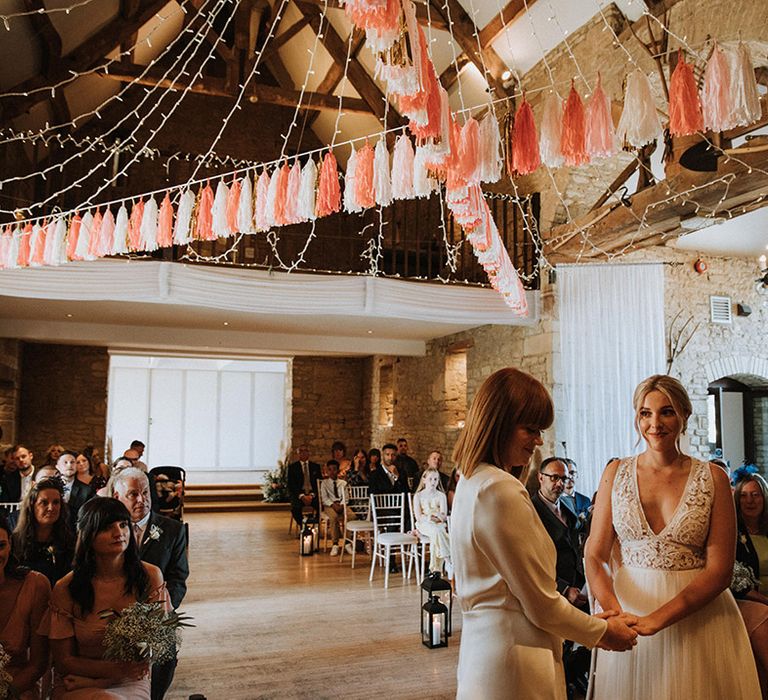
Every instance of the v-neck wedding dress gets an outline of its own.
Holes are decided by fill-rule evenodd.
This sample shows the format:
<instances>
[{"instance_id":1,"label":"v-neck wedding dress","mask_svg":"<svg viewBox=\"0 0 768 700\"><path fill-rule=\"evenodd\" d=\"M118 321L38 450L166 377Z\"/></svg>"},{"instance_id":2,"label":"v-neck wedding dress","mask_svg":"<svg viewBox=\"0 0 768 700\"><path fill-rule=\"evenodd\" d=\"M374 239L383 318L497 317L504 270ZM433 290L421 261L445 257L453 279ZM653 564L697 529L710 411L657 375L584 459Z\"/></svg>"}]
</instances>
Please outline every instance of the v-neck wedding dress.
<instances>
[{"instance_id":1,"label":"v-neck wedding dress","mask_svg":"<svg viewBox=\"0 0 768 700\"><path fill-rule=\"evenodd\" d=\"M638 645L631 652L617 653L598 650L594 680L594 700L756 700L761 697L756 669L745 626L730 590L725 590L706 606L650 637L638 637ZM709 463L693 459L685 489L672 519L656 534L649 525L641 504L637 482L637 457L620 461L611 493L613 524L621 551L621 565L613 576L615 593L624 611L642 616L653 612L674 597L701 574L706 561L706 550L714 492L714 484Z\"/></svg>"}]
</instances>

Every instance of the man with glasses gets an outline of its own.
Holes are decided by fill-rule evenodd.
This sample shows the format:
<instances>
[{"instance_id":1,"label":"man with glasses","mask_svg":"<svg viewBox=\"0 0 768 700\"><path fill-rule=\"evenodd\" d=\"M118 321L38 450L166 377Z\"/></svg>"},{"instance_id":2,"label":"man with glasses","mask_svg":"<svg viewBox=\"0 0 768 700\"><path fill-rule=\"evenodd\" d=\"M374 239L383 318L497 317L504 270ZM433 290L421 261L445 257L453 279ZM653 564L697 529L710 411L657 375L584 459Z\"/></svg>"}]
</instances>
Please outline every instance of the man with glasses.
<instances>
[{"instance_id":1,"label":"man with glasses","mask_svg":"<svg viewBox=\"0 0 768 700\"><path fill-rule=\"evenodd\" d=\"M578 477L577 466L573 460L565 457L562 461L566 463L568 470L569 479L565 482L564 490L560 498L560 503L568 508L577 517L580 529L588 517L591 501L589 497L576 491L575 486Z\"/></svg>"}]
</instances>

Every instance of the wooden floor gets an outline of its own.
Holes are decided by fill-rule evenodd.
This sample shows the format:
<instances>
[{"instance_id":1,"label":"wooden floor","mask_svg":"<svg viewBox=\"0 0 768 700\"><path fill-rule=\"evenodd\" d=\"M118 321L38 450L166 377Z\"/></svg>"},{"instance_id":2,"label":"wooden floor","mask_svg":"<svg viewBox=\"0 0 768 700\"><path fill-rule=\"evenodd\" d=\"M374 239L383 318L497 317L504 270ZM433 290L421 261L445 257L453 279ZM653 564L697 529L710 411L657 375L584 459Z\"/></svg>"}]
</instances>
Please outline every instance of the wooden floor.
<instances>
[{"instance_id":1,"label":"wooden floor","mask_svg":"<svg viewBox=\"0 0 768 700\"><path fill-rule=\"evenodd\" d=\"M188 593L180 609L195 617L196 628L186 629L175 679L168 698L184 700L196 692L211 700L374 698L454 698L461 619L460 611L454 610L454 632L447 649L429 650L421 644L419 630L420 591L414 577L404 585L401 575L391 577L389 590L383 588L383 570L379 568L373 582L368 581L370 560L362 555L354 571L346 554L343 564L323 553L301 559L298 554L298 541L287 533L288 511L252 513L189 514L191 574Z\"/></svg>"}]
</instances>

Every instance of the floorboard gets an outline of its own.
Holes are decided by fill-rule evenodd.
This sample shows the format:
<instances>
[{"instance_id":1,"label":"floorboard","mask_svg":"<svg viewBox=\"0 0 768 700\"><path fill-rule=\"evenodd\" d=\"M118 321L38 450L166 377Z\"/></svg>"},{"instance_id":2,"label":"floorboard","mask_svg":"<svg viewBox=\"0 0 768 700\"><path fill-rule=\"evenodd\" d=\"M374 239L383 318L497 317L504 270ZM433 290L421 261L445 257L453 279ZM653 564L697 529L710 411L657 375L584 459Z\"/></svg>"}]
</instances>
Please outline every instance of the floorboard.
<instances>
[{"instance_id":1,"label":"floorboard","mask_svg":"<svg viewBox=\"0 0 768 700\"><path fill-rule=\"evenodd\" d=\"M288 512L189 514L191 574L188 593L180 609L195 617L196 627L185 631L176 678L168 697L172 700L184 700L194 693L201 693L209 700L372 698L394 698L447 699L455 696L455 678L460 632L460 612L454 611L454 633L446 649L429 650L421 644L419 630L420 591L414 577L406 584L400 575L391 577L389 590L383 588L383 570L379 568L373 582L368 581L370 560L363 555L352 571L346 554L342 564L323 552L307 558L298 557L298 540L287 534Z\"/></svg>"}]
</instances>

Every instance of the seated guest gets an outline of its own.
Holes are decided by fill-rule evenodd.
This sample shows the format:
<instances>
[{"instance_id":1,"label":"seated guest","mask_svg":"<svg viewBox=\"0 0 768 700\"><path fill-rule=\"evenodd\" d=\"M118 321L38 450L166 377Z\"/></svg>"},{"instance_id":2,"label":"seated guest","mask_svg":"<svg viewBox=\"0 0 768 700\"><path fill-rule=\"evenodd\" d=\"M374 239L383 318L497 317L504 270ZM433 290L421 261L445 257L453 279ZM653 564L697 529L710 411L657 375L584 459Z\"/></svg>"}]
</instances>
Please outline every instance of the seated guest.
<instances>
[{"instance_id":1,"label":"seated guest","mask_svg":"<svg viewBox=\"0 0 768 700\"><path fill-rule=\"evenodd\" d=\"M338 478L339 470L339 463L335 460L329 460L326 464L326 471L329 476L320 482L320 502L324 513L328 516L332 542L331 556L337 556L339 552L339 540L342 534L341 529L345 511L348 520L358 519L356 515L347 505L346 489L347 483ZM347 545L347 553L352 553L351 545Z\"/></svg>"},{"instance_id":2,"label":"seated guest","mask_svg":"<svg viewBox=\"0 0 768 700\"><path fill-rule=\"evenodd\" d=\"M135 440L131 442L130 447L124 454L124 456L132 460L134 466L148 473L148 466L140 459L142 458L146 448L145 444L139 440Z\"/></svg>"},{"instance_id":3,"label":"seated guest","mask_svg":"<svg viewBox=\"0 0 768 700\"><path fill-rule=\"evenodd\" d=\"M568 508L577 518L580 525L584 523L589 513L591 502L589 497L576 491L575 486L578 476L578 472L576 464L573 460L566 458L559 459L567 466L569 479L565 483L564 490L560 498L560 502Z\"/></svg>"},{"instance_id":4,"label":"seated guest","mask_svg":"<svg viewBox=\"0 0 768 700\"><path fill-rule=\"evenodd\" d=\"M384 445L381 452L382 458L382 465L370 474L369 479L370 492L373 494L386 493L409 493L408 479L406 473L396 464L397 448L394 444L389 443Z\"/></svg>"},{"instance_id":5,"label":"seated guest","mask_svg":"<svg viewBox=\"0 0 768 700\"><path fill-rule=\"evenodd\" d=\"M318 495L318 482L321 477L321 466L309 460L310 453L307 444L301 444L298 451L299 460L288 465L287 486L291 500L291 510L294 518L298 524L302 525L303 509L313 508L316 515L319 510Z\"/></svg>"},{"instance_id":6,"label":"seated guest","mask_svg":"<svg viewBox=\"0 0 768 700\"><path fill-rule=\"evenodd\" d=\"M461 476L459 470L454 468L449 478L448 486L446 491L448 504L448 508L449 514L452 510L453 502L458 482Z\"/></svg>"},{"instance_id":7,"label":"seated guest","mask_svg":"<svg viewBox=\"0 0 768 700\"><path fill-rule=\"evenodd\" d=\"M419 486L424 470L433 470L437 471L440 477L441 488L443 492L447 494L449 485L450 477L449 475L442 472L443 456L439 450L433 450L428 454L426 465L420 475L419 481L416 485L416 489Z\"/></svg>"},{"instance_id":8,"label":"seated guest","mask_svg":"<svg viewBox=\"0 0 768 700\"><path fill-rule=\"evenodd\" d=\"M439 472L435 469L428 469L423 472L413 500L413 518L417 533L427 537L430 545L430 556L429 571L442 571L445 562L447 576L453 579L453 568L451 563L450 544L447 521L448 511L446 494L442 490Z\"/></svg>"},{"instance_id":9,"label":"seated guest","mask_svg":"<svg viewBox=\"0 0 768 700\"><path fill-rule=\"evenodd\" d=\"M355 451L353 456L352 465L346 476L347 485L354 486L368 485L368 476L369 472L368 457L364 449L360 448Z\"/></svg>"},{"instance_id":10,"label":"seated guest","mask_svg":"<svg viewBox=\"0 0 768 700\"><path fill-rule=\"evenodd\" d=\"M100 452L100 450L92 445L87 445L83 451L89 458L93 468L93 472L95 476L99 476L103 478L105 483L108 481L110 474L108 465L103 462Z\"/></svg>"},{"instance_id":11,"label":"seated guest","mask_svg":"<svg viewBox=\"0 0 768 700\"><path fill-rule=\"evenodd\" d=\"M112 490L111 487L111 482L122 470L133 467L133 462L125 457L118 457L112 464L110 471L110 478L105 486L97 491L96 495L100 496L111 497Z\"/></svg>"},{"instance_id":12,"label":"seated guest","mask_svg":"<svg viewBox=\"0 0 768 700\"><path fill-rule=\"evenodd\" d=\"M20 502L31 486L34 472L33 453L24 446L19 444L14 446L7 451L0 487L1 493L0 500L6 502Z\"/></svg>"},{"instance_id":13,"label":"seated guest","mask_svg":"<svg viewBox=\"0 0 768 700\"><path fill-rule=\"evenodd\" d=\"M18 476L20 488L20 496L19 500L23 500L30 488L33 482L35 468L33 464L33 453L26 447L21 444L14 446L14 459L18 467L16 473Z\"/></svg>"},{"instance_id":14,"label":"seated guest","mask_svg":"<svg viewBox=\"0 0 768 700\"><path fill-rule=\"evenodd\" d=\"M13 534L14 550L23 565L46 576L52 585L70 571L74 554L75 538L71 528L67 505L63 499L63 487L60 478L39 480L35 483L22 505L18 522Z\"/></svg>"},{"instance_id":15,"label":"seated guest","mask_svg":"<svg viewBox=\"0 0 768 700\"><path fill-rule=\"evenodd\" d=\"M33 480L36 482L40 481L44 479L48 479L53 478L60 479L59 473L55 465L44 465L37 469L34 475Z\"/></svg>"},{"instance_id":16,"label":"seated guest","mask_svg":"<svg viewBox=\"0 0 768 700\"><path fill-rule=\"evenodd\" d=\"M335 441L331 447L331 459L337 461L339 465L338 477L344 479L352 464L351 460L346 457L346 447L344 443L340 441Z\"/></svg>"},{"instance_id":17,"label":"seated guest","mask_svg":"<svg viewBox=\"0 0 768 700\"><path fill-rule=\"evenodd\" d=\"M418 487L421 471L416 460L408 454L408 443L406 439L402 437L397 440L396 445L397 454L395 460L396 464L405 474L408 480L409 486L409 490L413 491Z\"/></svg>"},{"instance_id":18,"label":"seated guest","mask_svg":"<svg viewBox=\"0 0 768 700\"><path fill-rule=\"evenodd\" d=\"M84 503L93 497L94 493L90 486L76 479L76 453L66 450L60 456L56 466L63 483L63 497L69 508L70 524L73 530L76 530L77 519L79 510Z\"/></svg>"},{"instance_id":19,"label":"seated guest","mask_svg":"<svg viewBox=\"0 0 768 700\"><path fill-rule=\"evenodd\" d=\"M0 515L0 625L0 639L4 650L11 658L6 670L12 679L9 697L31 700L40 697L38 682L48 665L48 640L37 632L46 611L50 594L50 585L45 576L20 565L13 548L10 527L6 519Z\"/></svg>"},{"instance_id":20,"label":"seated guest","mask_svg":"<svg viewBox=\"0 0 768 700\"><path fill-rule=\"evenodd\" d=\"M582 594L581 590L585 583L583 567L583 557L579 543L576 516L567 508L561 505L560 500L568 475L566 464L560 458L550 458L542 461L539 471L539 490L532 496L532 502L544 526L555 545L556 551L556 574L557 590L575 606L583 609L587 609L587 598Z\"/></svg>"},{"instance_id":21,"label":"seated guest","mask_svg":"<svg viewBox=\"0 0 768 700\"><path fill-rule=\"evenodd\" d=\"M76 457L76 478L87 485L91 486L92 490L96 491L104 487L107 483L105 479L96 472L90 454L85 451L79 451Z\"/></svg>"},{"instance_id":22,"label":"seated guest","mask_svg":"<svg viewBox=\"0 0 768 700\"><path fill-rule=\"evenodd\" d=\"M186 532L184 525L180 522L150 511L151 499L149 479L141 469L129 468L119 472L111 482L112 496L121 502L128 510L142 561L156 565L162 573L172 608L177 609L185 596L187 588L186 581L189 575ZM176 665L176 659L166 663L153 665L151 675L151 691L152 699L162 700L172 683Z\"/></svg>"},{"instance_id":23,"label":"seated guest","mask_svg":"<svg viewBox=\"0 0 768 700\"><path fill-rule=\"evenodd\" d=\"M57 444L53 444L47 449L43 466L47 466L55 468L57 462L59 457L64 450L63 446Z\"/></svg>"},{"instance_id":24,"label":"seated guest","mask_svg":"<svg viewBox=\"0 0 768 700\"><path fill-rule=\"evenodd\" d=\"M40 629L47 628L56 672L53 698L66 700L108 698L150 700L149 664L145 662L120 662L103 660L103 637L108 622L99 615L100 611L111 609L121 611L138 601L167 603L167 595L160 570L155 566L141 561L131 525L130 515L124 505L115 499L96 497L84 504L78 524L78 535L73 570L57 583L52 592L49 616Z\"/></svg>"},{"instance_id":25,"label":"seated guest","mask_svg":"<svg viewBox=\"0 0 768 700\"><path fill-rule=\"evenodd\" d=\"M734 497L738 526L736 552L736 560L745 566L749 567L758 583L757 589L736 594L738 604L748 632L758 671L763 697L768 697L768 562L768 510L765 505L768 500L768 485L763 477L744 468L734 470Z\"/></svg>"},{"instance_id":26,"label":"seated guest","mask_svg":"<svg viewBox=\"0 0 768 700\"><path fill-rule=\"evenodd\" d=\"M381 451L377 448L371 448L368 453L368 469L369 475L381 466Z\"/></svg>"}]
</instances>

